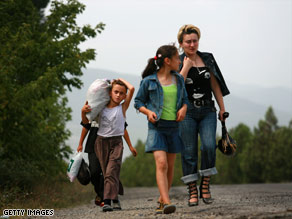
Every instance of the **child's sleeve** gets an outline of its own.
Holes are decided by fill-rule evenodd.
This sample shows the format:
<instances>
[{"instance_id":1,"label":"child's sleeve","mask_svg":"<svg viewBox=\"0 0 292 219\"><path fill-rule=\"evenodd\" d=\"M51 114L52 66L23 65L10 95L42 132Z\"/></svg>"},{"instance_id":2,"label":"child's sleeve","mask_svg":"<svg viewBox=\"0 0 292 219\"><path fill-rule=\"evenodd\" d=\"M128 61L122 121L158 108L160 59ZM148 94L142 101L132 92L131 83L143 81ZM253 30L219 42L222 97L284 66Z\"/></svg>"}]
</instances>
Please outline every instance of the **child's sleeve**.
<instances>
[{"instance_id":1,"label":"child's sleeve","mask_svg":"<svg viewBox=\"0 0 292 219\"><path fill-rule=\"evenodd\" d=\"M91 123L84 124L81 120L81 123L80 124L85 128L88 130L90 130L91 126Z\"/></svg>"}]
</instances>

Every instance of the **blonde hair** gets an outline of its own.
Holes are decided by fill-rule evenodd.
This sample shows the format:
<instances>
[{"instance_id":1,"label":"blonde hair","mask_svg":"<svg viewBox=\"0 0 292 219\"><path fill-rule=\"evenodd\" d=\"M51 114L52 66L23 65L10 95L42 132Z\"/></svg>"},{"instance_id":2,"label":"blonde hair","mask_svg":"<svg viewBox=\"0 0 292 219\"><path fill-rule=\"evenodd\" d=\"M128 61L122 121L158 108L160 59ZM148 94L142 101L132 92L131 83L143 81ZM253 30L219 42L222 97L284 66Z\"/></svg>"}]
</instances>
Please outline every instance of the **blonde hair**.
<instances>
[{"instance_id":1,"label":"blonde hair","mask_svg":"<svg viewBox=\"0 0 292 219\"><path fill-rule=\"evenodd\" d=\"M185 24L187 25L183 25L179 30L177 37L179 44L181 44L183 40L183 36L186 34L190 34L193 33L197 34L199 39L200 39L201 35L200 29L197 27L191 24Z\"/></svg>"}]
</instances>

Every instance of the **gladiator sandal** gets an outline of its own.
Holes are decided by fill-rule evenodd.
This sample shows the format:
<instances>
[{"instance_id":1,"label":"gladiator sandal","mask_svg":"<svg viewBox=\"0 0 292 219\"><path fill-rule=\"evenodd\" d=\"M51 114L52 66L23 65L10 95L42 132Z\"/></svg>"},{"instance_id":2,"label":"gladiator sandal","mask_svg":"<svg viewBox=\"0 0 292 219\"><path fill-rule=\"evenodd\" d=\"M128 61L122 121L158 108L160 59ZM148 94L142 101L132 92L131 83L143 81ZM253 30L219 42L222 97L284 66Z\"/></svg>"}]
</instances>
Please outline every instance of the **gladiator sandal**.
<instances>
[{"instance_id":1,"label":"gladiator sandal","mask_svg":"<svg viewBox=\"0 0 292 219\"><path fill-rule=\"evenodd\" d=\"M201 182L199 190L200 190L200 198L202 198L204 203L206 204L210 204L213 203L214 200L211 198L210 187L209 189L210 185L210 176L203 176ZM202 196L204 195L208 195L208 197L206 198Z\"/></svg>"},{"instance_id":2,"label":"gladiator sandal","mask_svg":"<svg viewBox=\"0 0 292 219\"><path fill-rule=\"evenodd\" d=\"M198 192L197 188L196 181L189 183L188 186L188 193L189 195L188 206L197 206L198 204ZM192 199L196 199L196 201L191 201L193 202L189 201Z\"/></svg>"}]
</instances>

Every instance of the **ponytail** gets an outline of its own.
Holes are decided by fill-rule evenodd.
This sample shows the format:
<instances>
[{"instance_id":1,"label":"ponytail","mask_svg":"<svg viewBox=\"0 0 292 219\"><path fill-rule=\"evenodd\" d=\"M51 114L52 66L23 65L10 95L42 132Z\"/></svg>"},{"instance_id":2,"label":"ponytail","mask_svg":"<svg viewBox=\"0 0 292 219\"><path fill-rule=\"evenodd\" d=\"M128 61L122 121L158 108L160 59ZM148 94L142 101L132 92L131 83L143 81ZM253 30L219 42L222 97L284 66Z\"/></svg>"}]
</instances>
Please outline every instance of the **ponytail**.
<instances>
[{"instance_id":1,"label":"ponytail","mask_svg":"<svg viewBox=\"0 0 292 219\"><path fill-rule=\"evenodd\" d=\"M142 73L142 79L148 76L153 74L156 71L163 67L165 58L170 58L175 55L177 54L177 48L173 45L165 45L163 46L162 46L157 50L156 55L154 58L150 58L146 67Z\"/></svg>"},{"instance_id":2,"label":"ponytail","mask_svg":"<svg viewBox=\"0 0 292 219\"><path fill-rule=\"evenodd\" d=\"M148 61L148 63L145 69L142 74L142 79L152 74L163 66L163 60L161 54L159 59L156 55L154 58L150 58Z\"/></svg>"}]
</instances>

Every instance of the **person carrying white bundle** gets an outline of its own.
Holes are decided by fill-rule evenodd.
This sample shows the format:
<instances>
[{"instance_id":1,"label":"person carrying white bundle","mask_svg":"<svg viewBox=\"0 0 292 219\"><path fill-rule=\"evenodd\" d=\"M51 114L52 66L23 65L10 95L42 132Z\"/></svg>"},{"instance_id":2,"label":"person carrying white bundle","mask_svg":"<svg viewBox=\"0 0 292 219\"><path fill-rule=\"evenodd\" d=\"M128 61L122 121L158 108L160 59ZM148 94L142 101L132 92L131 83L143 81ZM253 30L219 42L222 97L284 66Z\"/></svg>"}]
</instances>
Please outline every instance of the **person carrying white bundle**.
<instances>
[{"instance_id":1,"label":"person carrying white bundle","mask_svg":"<svg viewBox=\"0 0 292 219\"><path fill-rule=\"evenodd\" d=\"M89 121L93 121L105 106L109 103L110 99L109 93L110 87L110 82L105 79L96 79L90 86L88 89L86 96L87 102L88 100L88 104L91 108L91 111L86 114L86 118L87 117Z\"/></svg>"}]
</instances>

